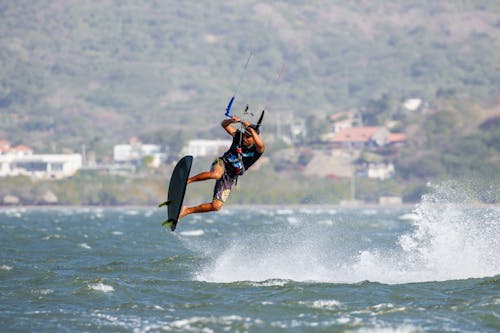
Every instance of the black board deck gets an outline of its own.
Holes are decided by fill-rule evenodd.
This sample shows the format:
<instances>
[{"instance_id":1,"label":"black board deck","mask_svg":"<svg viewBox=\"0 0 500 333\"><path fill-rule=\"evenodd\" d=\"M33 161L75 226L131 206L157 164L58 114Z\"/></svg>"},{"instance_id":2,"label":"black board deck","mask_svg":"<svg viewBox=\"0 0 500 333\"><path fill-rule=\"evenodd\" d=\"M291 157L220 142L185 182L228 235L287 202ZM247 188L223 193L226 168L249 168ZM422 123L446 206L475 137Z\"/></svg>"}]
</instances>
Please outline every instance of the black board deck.
<instances>
[{"instance_id":1,"label":"black board deck","mask_svg":"<svg viewBox=\"0 0 500 333\"><path fill-rule=\"evenodd\" d=\"M174 231L177 224L179 215L182 208L188 180L193 159L193 157L188 155L179 160L174 169L171 176L168 191L167 201L161 204L160 207L167 205L168 207L168 219L162 224L165 226L170 226L171 230Z\"/></svg>"}]
</instances>

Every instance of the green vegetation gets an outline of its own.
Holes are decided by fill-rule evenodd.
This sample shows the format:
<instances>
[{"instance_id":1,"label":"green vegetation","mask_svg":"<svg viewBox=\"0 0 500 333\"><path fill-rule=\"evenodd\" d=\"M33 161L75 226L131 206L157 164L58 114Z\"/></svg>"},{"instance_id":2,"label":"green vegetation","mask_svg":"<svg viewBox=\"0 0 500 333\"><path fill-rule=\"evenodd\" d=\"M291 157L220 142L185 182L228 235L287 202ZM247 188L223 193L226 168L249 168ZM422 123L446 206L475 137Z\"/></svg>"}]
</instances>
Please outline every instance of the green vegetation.
<instances>
[{"instance_id":1,"label":"green vegetation","mask_svg":"<svg viewBox=\"0 0 500 333\"><path fill-rule=\"evenodd\" d=\"M498 52L500 48L499 7L496 0L474 1L391 1L378 0L353 3L327 0L267 3L254 0L240 2L212 1L208 4L197 1L92 1L70 2L50 1L5 1L0 6L0 138L30 146L37 152L80 151L84 144L89 156L96 156L98 162L109 161L113 146L137 135L144 142L162 144L174 160L187 139L224 137L218 125L249 52L255 52L233 108L239 112L247 102L254 113L263 107L281 64L286 63L286 71L268 109L264 126L266 133L276 132L278 123L284 126L290 117L304 120L308 135L297 140L301 144L317 149L321 136L328 130L327 115L353 108L361 109L365 125L378 125L390 120L400 121L395 129L405 132L410 140L405 148L397 151L373 152L396 164L397 176L392 182L359 182L357 197L371 201L385 193L404 196L409 201L417 200L428 179L474 179L498 183L500 138L498 116L500 78ZM170 173L164 171L132 179L82 173L71 179L58 182L34 182L25 178L1 179L0 195L10 193L21 198L23 202L36 203L36 196L50 189L62 203L107 204L155 203ZM349 197L349 184L340 181L307 179L271 165L263 168L254 179L252 173L241 180L243 184L231 198L238 202L336 202ZM425 112L401 112L401 101L409 97L419 97L429 104ZM286 144L278 141L265 153L271 155ZM311 156L302 153L299 163L306 164ZM377 156L364 154L365 161L378 160ZM271 183L274 191L261 191Z\"/></svg>"},{"instance_id":2,"label":"green vegetation","mask_svg":"<svg viewBox=\"0 0 500 333\"><path fill-rule=\"evenodd\" d=\"M498 126L493 125L498 122L498 116L493 116L485 119L479 115L475 106L470 104L466 105L448 105L440 107L433 113L412 119L412 126L416 126L422 133L414 132L409 144L401 151L401 156L396 159L398 173L403 180L418 179L473 179L495 181L500 173L500 147L497 143L500 138L500 131ZM465 107L467 111L459 111L459 107Z\"/></svg>"},{"instance_id":3,"label":"green vegetation","mask_svg":"<svg viewBox=\"0 0 500 333\"><path fill-rule=\"evenodd\" d=\"M142 3L106 0L77 2L43 1L28 4L22 1L6 2L0 5L0 133L14 142L26 142L38 150L78 149L84 143L99 156L109 154L113 143L126 141L132 135L149 136L158 131L190 130L189 136L194 137L223 112L250 50L255 53L234 108L241 109L247 101L253 110L261 108L282 63L286 64L285 75L272 101L272 110L292 113L299 117L328 113L354 106L367 106L367 121L385 107L383 99L377 106L370 102L390 93L397 100L404 97L419 97L430 101L437 93L467 96L481 100L497 97L499 84L498 53L500 38L498 27L499 9L495 0L482 1L480 7L473 1L443 1L439 2L399 1L389 3L379 0L354 5L327 1L266 4L255 0L229 4L225 1L212 1L209 5L190 0L181 2L153 1ZM269 120L275 122L276 118L269 112Z\"/></svg>"}]
</instances>

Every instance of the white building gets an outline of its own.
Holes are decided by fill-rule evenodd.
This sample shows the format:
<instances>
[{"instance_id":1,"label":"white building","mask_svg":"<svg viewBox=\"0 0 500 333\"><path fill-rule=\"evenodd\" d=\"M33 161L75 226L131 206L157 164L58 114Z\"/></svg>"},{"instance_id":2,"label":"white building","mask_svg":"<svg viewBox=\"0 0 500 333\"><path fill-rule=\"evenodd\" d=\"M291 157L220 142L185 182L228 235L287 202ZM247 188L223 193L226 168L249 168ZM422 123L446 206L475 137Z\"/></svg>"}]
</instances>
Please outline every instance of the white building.
<instances>
[{"instance_id":1,"label":"white building","mask_svg":"<svg viewBox=\"0 0 500 333\"><path fill-rule=\"evenodd\" d=\"M334 114L330 116L330 120L333 127L333 133L337 133L345 129L355 127L361 127L363 126L361 117L361 113L356 110L351 110L353 111L339 112Z\"/></svg>"},{"instance_id":2,"label":"white building","mask_svg":"<svg viewBox=\"0 0 500 333\"><path fill-rule=\"evenodd\" d=\"M183 149L183 153L187 155L191 155L194 157L213 156L217 156L228 150L231 145L232 141L228 140L201 140L190 140L187 145Z\"/></svg>"},{"instance_id":3,"label":"white building","mask_svg":"<svg viewBox=\"0 0 500 333\"><path fill-rule=\"evenodd\" d=\"M28 154L24 155L18 154L0 154L0 177L25 175L36 178L47 178L58 179L73 176L82 166L82 154Z\"/></svg>"},{"instance_id":4,"label":"white building","mask_svg":"<svg viewBox=\"0 0 500 333\"><path fill-rule=\"evenodd\" d=\"M138 152L134 151L131 145L127 144L121 144L119 145L115 145L113 148L113 160L116 162L127 162L133 160L135 160L139 158Z\"/></svg>"},{"instance_id":5,"label":"white building","mask_svg":"<svg viewBox=\"0 0 500 333\"><path fill-rule=\"evenodd\" d=\"M141 160L145 157L149 156L153 157L150 166L155 167L159 167L161 163L166 157L164 153L161 153L161 148L159 145L149 144L143 144L139 142L134 142L130 144L123 144L115 145L113 149L113 158L115 162L120 163L135 163Z\"/></svg>"},{"instance_id":6,"label":"white building","mask_svg":"<svg viewBox=\"0 0 500 333\"><path fill-rule=\"evenodd\" d=\"M409 98L404 101L403 104L404 109L408 110L409 111L415 111L419 109L422 104L422 100L418 98Z\"/></svg>"},{"instance_id":7,"label":"white building","mask_svg":"<svg viewBox=\"0 0 500 333\"><path fill-rule=\"evenodd\" d=\"M395 173L395 168L393 164L391 163L386 164L382 163L370 163L368 167L367 174L369 178L383 180L389 179L393 177Z\"/></svg>"}]
</instances>

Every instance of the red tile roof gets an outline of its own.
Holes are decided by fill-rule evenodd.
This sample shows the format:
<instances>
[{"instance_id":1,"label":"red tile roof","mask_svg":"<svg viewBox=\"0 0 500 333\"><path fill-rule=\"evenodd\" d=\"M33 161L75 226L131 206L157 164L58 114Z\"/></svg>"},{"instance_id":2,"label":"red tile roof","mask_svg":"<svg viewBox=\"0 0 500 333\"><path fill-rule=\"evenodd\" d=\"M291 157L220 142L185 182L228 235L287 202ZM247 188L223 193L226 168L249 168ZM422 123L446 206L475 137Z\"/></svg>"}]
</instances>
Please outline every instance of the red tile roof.
<instances>
[{"instance_id":1,"label":"red tile roof","mask_svg":"<svg viewBox=\"0 0 500 333\"><path fill-rule=\"evenodd\" d=\"M0 154L2 154L8 152L10 149L10 142L6 140L0 140Z\"/></svg>"},{"instance_id":2,"label":"red tile roof","mask_svg":"<svg viewBox=\"0 0 500 333\"><path fill-rule=\"evenodd\" d=\"M389 138L389 142L394 143L399 142L403 142L407 141L408 138L407 138L406 134L402 133L390 133Z\"/></svg>"},{"instance_id":3,"label":"red tile roof","mask_svg":"<svg viewBox=\"0 0 500 333\"><path fill-rule=\"evenodd\" d=\"M354 118L354 116L353 112L338 112L340 113L336 113L330 116L330 120L333 121L345 120Z\"/></svg>"},{"instance_id":4,"label":"red tile roof","mask_svg":"<svg viewBox=\"0 0 500 333\"><path fill-rule=\"evenodd\" d=\"M332 142L367 142L371 140L374 135L378 132L384 128L382 127L377 127L373 126L371 127L360 127L346 128L340 131L333 136Z\"/></svg>"},{"instance_id":5,"label":"red tile roof","mask_svg":"<svg viewBox=\"0 0 500 333\"><path fill-rule=\"evenodd\" d=\"M33 152L33 149L27 146L23 145L19 145L10 149L11 151L20 152Z\"/></svg>"}]
</instances>

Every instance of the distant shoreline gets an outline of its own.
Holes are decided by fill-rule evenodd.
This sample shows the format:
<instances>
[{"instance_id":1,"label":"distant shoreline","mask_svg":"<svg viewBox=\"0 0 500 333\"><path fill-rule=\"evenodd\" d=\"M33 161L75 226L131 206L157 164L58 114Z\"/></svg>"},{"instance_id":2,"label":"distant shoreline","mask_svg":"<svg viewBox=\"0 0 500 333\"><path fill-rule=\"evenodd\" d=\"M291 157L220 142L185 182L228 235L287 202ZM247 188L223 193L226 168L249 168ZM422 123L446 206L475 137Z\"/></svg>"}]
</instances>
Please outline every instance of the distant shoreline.
<instances>
[{"instance_id":1,"label":"distant shoreline","mask_svg":"<svg viewBox=\"0 0 500 333\"><path fill-rule=\"evenodd\" d=\"M226 204L225 209L281 209L296 209L300 208L311 209L357 209L361 208L378 209L408 209L415 208L421 203L409 203L397 205L380 205L372 203L367 203L354 206L334 204L254 204L256 205L248 204ZM0 205L0 211L6 210L19 209L33 210L40 209L48 210L71 209L139 209L144 210L146 209L163 210L155 205L150 206L146 205ZM468 208L500 208L500 205L496 204L476 203L467 204L459 203L434 203L434 205L440 206L450 204L455 204L464 206Z\"/></svg>"}]
</instances>

